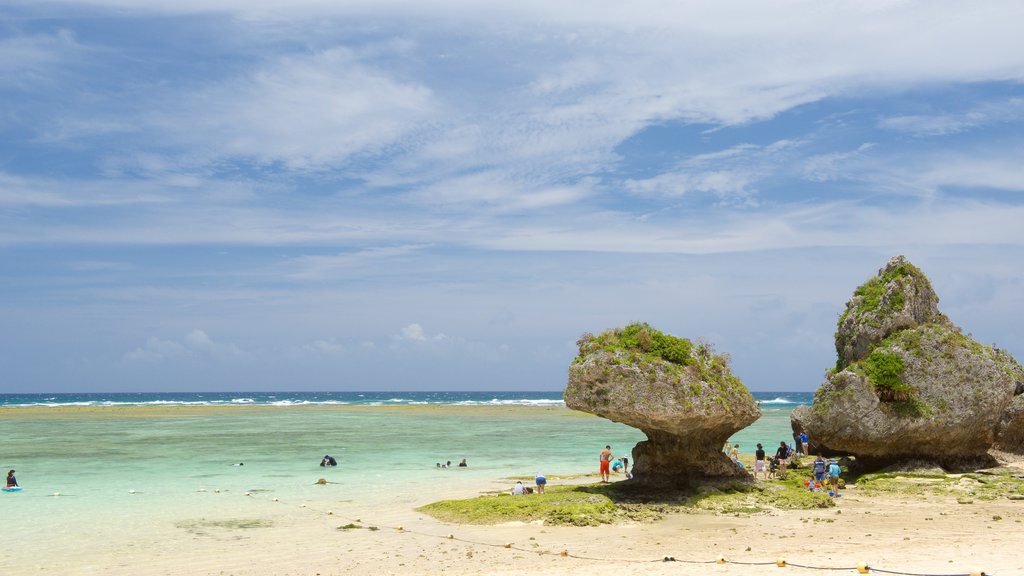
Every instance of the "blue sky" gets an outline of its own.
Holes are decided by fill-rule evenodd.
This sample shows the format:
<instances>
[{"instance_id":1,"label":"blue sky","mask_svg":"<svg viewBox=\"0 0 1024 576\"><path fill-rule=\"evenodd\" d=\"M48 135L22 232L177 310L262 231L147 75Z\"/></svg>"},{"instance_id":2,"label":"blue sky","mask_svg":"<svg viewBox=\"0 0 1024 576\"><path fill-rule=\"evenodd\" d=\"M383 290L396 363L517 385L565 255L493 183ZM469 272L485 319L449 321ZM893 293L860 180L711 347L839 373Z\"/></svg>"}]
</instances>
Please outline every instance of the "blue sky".
<instances>
[{"instance_id":1,"label":"blue sky","mask_svg":"<svg viewBox=\"0 0 1024 576\"><path fill-rule=\"evenodd\" d=\"M896 254L904 254L931 277L947 315L976 338L1024 357L1024 37L1020 2L583 2L170 0L6 1L0 11L0 391L241 390L554 390L562 388L578 335L642 320L675 335L709 340L733 357L734 370L752 390L814 390L834 360L834 325L853 289Z\"/></svg>"}]
</instances>

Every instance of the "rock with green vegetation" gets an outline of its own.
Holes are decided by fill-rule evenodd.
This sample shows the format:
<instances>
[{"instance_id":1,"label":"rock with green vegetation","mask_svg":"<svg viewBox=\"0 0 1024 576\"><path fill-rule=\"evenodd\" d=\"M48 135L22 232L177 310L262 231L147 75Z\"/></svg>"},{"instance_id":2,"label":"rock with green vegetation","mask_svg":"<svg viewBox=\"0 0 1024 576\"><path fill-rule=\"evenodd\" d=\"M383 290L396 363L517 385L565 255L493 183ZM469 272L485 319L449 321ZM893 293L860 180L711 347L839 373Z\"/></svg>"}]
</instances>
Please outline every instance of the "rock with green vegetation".
<instances>
[{"instance_id":1,"label":"rock with green vegetation","mask_svg":"<svg viewBox=\"0 0 1024 576\"><path fill-rule=\"evenodd\" d=\"M872 351L876 344L895 332L929 323L951 326L947 318L937 310L938 298L926 276L902 256L895 256L873 277L856 289L839 320L835 340L838 357L836 369L841 370L853 362L865 359Z\"/></svg>"},{"instance_id":2,"label":"rock with green vegetation","mask_svg":"<svg viewBox=\"0 0 1024 576\"><path fill-rule=\"evenodd\" d=\"M1003 413L998 427L995 447L998 449L1019 454L1024 454L1024 368L1004 351L997 350L1007 357L1006 364L1010 373L1017 383L1014 392L1014 399Z\"/></svg>"},{"instance_id":3,"label":"rock with green vegetation","mask_svg":"<svg viewBox=\"0 0 1024 576\"><path fill-rule=\"evenodd\" d=\"M969 466L985 461L1011 405L1017 385L1024 381L1013 367L1019 367L1008 353L977 343L949 321L937 308L938 298L925 275L901 256L896 257L857 290L840 319L835 341L838 360L810 406L794 410L791 419L794 430L807 432L815 448L825 453L844 453L856 455L858 463L873 467L914 459L955 467ZM1024 435L1024 422L1011 421L1004 426L1009 443L1012 429Z\"/></svg>"},{"instance_id":4,"label":"rock with green vegetation","mask_svg":"<svg viewBox=\"0 0 1024 576\"><path fill-rule=\"evenodd\" d=\"M633 483L691 488L714 478L749 479L749 475L721 452L722 445L732 434L754 422L761 415L747 387L730 371L728 354L716 354L711 345L665 334L644 323L635 323L622 328L606 331L597 336L585 333L578 342L580 352L571 365L564 397L567 406L640 429L648 438L633 449Z\"/></svg>"}]
</instances>

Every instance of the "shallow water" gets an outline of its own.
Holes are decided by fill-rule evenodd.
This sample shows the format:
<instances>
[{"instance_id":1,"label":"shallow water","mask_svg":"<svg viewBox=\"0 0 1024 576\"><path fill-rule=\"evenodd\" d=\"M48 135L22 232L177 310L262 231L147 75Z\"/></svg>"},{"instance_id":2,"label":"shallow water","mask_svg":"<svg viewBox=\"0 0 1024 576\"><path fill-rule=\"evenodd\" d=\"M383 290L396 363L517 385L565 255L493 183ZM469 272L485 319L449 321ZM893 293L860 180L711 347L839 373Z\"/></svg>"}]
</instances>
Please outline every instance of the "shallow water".
<instances>
[{"instance_id":1,"label":"shallow water","mask_svg":"<svg viewBox=\"0 0 1024 576\"><path fill-rule=\"evenodd\" d=\"M598 451L609 443L617 456L627 454L644 435L636 429L556 406L490 404L485 406L445 405L358 406L329 404L297 406L250 405L234 406L148 406L8 408L0 411L3 440L0 469L17 469L22 493L0 493L0 509L8 529L0 561L13 566L34 554L75 553L75 548L114 541L131 532L137 541L156 541L170 533L194 526L197 518L238 518L238 496L247 492L294 502L372 509L375 504L413 502L438 485L453 487L543 472L550 477L595 472ZM730 439L750 453L758 441L771 445L789 437L789 413L795 404L762 404L762 419ZM438 470L434 463L457 462L466 457L469 467ZM341 464L334 469L317 466L328 452ZM320 477L339 484L329 491L314 483Z\"/></svg>"}]
</instances>

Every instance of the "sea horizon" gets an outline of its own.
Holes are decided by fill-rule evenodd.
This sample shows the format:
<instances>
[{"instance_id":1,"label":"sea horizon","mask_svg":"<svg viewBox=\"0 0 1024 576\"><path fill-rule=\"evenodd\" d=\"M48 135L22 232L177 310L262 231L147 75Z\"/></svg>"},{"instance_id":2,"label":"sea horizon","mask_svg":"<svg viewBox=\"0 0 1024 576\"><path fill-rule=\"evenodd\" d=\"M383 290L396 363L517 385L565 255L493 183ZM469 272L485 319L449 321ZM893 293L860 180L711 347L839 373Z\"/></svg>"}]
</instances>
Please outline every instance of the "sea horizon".
<instances>
[{"instance_id":1,"label":"sea horizon","mask_svg":"<svg viewBox=\"0 0 1024 576\"><path fill-rule=\"evenodd\" d=\"M254 405L277 406L334 405L394 406L399 405L515 405L564 406L563 390L467 391L422 391L396 390L368 391L226 391L116 392L0 393L0 407L16 408L22 407L125 406L229 406ZM814 392L788 391L750 392L761 405L796 405L811 404Z\"/></svg>"}]
</instances>

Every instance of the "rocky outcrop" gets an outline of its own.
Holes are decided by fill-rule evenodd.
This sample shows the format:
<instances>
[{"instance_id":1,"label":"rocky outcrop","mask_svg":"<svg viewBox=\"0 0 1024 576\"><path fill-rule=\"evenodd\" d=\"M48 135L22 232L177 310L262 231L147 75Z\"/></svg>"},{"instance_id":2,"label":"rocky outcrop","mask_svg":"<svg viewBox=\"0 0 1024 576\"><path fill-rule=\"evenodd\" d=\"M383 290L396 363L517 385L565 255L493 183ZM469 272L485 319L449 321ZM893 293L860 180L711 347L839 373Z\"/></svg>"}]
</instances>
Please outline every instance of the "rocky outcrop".
<instances>
[{"instance_id":1,"label":"rocky outcrop","mask_svg":"<svg viewBox=\"0 0 1024 576\"><path fill-rule=\"evenodd\" d=\"M996 435L995 447L1000 450L1024 455L1024 368L1005 352L999 351L1007 357L1006 362L1016 382L1014 393L1014 398L1007 409L1003 412Z\"/></svg>"},{"instance_id":2,"label":"rocky outcrop","mask_svg":"<svg viewBox=\"0 0 1024 576\"><path fill-rule=\"evenodd\" d=\"M937 308L938 299L923 273L900 256L894 257L876 276L857 289L840 320L836 335L837 365L817 392L812 406L796 410L791 418L794 427L806 431L818 449L827 453L853 453L861 463L873 468L905 460L922 460L955 466L984 461L998 434L1019 382L1011 366L1016 364L1009 355L976 342L949 321ZM1008 421L1005 430L1021 428Z\"/></svg>"},{"instance_id":3,"label":"rocky outcrop","mask_svg":"<svg viewBox=\"0 0 1024 576\"><path fill-rule=\"evenodd\" d=\"M841 370L851 363L865 359L876 344L895 332L928 323L940 324L951 326L947 318L937 310L938 298L933 289L930 282L920 270L905 260L904 256L895 256L872 278L856 289L839 321L835 341L838 358L836 370Z\"/></svg>"},{"instance_id":4,"label":"rocky outcrop","mask_svg":"<svg viewBox=\"0 0 1024 576\"><path fill-rule=\"evenodd\" d=\"M689 341L664 334L645 324L632 324L624 328L608 331L596 336L586 334L578 342L580 351L570 368L564 399L568 407L593 414L640 429L648 438L633 449L633 482L640 484L688 487L716 478L745 480L751 477L721 452L721 446L732 434L753 422L761 415L748 389L730 372L728 355L714 353L709 344L694 345Z\"/></svg>"}]
</instances>

